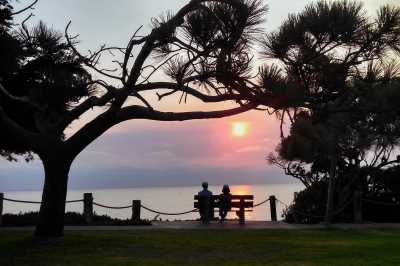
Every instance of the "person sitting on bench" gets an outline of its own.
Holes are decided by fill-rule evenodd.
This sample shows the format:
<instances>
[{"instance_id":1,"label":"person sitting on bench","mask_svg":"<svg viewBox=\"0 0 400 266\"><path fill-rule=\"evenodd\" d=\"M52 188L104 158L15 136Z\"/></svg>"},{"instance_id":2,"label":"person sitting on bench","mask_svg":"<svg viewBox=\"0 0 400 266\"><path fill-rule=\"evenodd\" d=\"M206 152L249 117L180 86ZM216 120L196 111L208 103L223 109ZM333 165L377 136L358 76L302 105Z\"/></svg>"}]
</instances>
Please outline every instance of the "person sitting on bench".
<instances>
[{"instance_id":1,"label":"person sitting on bench","mask_svg":"<svg viewBox=\"0 0 400 266\"><path fill-rule=\"evenodd\" d=\"M220 222L222 223L225 219L227 215L228 211L232 210L231 209L232 194L231 196L229 185L224 185L222 189L222 194L220 194L219 199L219 208Z\"/></svg>"},{"instance_id":2,"label":"person sitting on bench","mask_svg":"<svg viewBox=\"0 0 400 266\"><path fill-rule=\"evenodd\" d=\"M212 192L208 190L208 185L207 181L202 183L203 190L199 192L198 191L199 201L199 211L202 223L204 224L208 224L211 218L211 208L213 208L212 203L212 196L213 196Z\"/></svg>"}]
</instances>

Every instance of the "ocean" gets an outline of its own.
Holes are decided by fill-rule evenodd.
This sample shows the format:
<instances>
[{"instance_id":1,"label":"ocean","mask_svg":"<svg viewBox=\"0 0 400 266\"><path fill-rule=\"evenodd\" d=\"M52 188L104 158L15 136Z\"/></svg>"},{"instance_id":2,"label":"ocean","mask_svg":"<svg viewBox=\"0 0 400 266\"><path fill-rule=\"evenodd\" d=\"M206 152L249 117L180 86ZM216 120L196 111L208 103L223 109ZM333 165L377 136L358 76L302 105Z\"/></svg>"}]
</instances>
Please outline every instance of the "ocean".
<instances>
[{"instance_id":1,"label":"ocean","mask_svg":"<svg viewBox=\"0 0 400 266\"><path fill-rule=\"evenodd\" d=\"M89 192L93 194L94 202L110 206L126 206L131 204L133 200L141 200L142 205L161 212L172 213L178 213L187 211L193 209L193 196L202 188L192 187L159 187L137 188L105 189L70 190L67 196L67 200L75 200L83 198L83 193ZM232 194L249 194L254 195L254 204L264 201L271 195L275 195L279 202L277 202L278 219L282 219L281 214L285 207L283 203L290 204L294 198L294 193L303 189L303 185L299 184L272 184L270 185L234 185L230 187ZM4 206L3 213L20 213L39 210L39 204L27 204L4 201ZM41 191L13 191L11 192L4 192L6 198L30 201L41 201ZM246 213L246 219L259 221L270 220L270 213L269 202L254 208L253 212ZM117 218L127 218L131 217L131 209L122 209L118 210L102 208L98 206L94 206L94 210L97 214L106 215ZM195 219L199 217L198 213L190 213L183 215L173 216L159 215L156 219L169 220L178 220ZM72 203L67 204L66 211L78 212L82 212L83 208L83 202ZM152 219L157 215L142 208L141 218ZM210 186L210 190L215 194L220 194L223 186ZM229 218L233 218L236 216L231 212Z\"/></svg>"}]
</instances>

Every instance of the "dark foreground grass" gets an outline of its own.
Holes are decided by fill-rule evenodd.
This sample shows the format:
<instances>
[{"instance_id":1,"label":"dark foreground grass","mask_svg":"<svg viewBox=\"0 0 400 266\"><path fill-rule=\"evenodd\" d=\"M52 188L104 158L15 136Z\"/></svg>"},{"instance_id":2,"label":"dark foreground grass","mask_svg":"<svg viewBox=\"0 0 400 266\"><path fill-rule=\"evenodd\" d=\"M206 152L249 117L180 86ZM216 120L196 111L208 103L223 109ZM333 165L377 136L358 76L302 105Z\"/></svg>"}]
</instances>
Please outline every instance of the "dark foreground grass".
<instances>
[{"instance_id":1,"label":"dark foreground grass","mask_svg":"<svg viewBox=\"0 0 400 266\"><path fill-rule=\"evenodd\" d=\"M45 266L84 265L124 265L255 265L341 265L345 266L356 265L362 266L375 265L400 265L400 231L343 231L339 230L303 231L236 230L226 231L217 230L212 231L155 231L150 231L108 232L67 232L65 238L61 241L44 244L37 244L32 238L28 232L0 232L0 266L41 265Z\"/></svg>"}]
</instances>

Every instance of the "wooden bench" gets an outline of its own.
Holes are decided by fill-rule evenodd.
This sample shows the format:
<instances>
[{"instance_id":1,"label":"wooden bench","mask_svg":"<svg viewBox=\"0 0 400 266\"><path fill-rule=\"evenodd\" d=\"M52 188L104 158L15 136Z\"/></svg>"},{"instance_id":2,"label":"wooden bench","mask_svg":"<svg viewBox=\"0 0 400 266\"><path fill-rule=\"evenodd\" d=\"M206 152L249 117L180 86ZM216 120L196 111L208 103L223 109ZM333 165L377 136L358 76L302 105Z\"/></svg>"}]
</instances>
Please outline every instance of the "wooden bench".
<instances>
[{"instance_id":1,"label":"wooden bench","mask_svg":"<svg viewBox=\"0 0 400 266\"><path fill-rule=\"evenodd\" d=\"M254 195L231 195L231 210L229 211L235 211L237 214L239 218L239 224L245 224L245 213L247 212L251 212L253 208ZM211 206L211 210L209 210L211 219L215 218L214 217L214 210L218 210L219 195L213 195L210 203ZM199 196L195 194L194 199L194 208L200 209L199 208Z\"/></svg>"}]
</instances>

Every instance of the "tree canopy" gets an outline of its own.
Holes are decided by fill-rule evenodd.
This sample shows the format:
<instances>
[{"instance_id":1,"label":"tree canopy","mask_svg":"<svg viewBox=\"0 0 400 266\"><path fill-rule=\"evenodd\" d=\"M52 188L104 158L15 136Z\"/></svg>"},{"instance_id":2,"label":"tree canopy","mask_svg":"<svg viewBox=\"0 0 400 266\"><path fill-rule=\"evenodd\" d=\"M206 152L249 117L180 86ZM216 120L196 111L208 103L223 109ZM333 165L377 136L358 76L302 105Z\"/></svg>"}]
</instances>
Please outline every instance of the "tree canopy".
<instances>
[{"instance_id":1,"label":"tree canopy","mask_svg":"<svg viewBox=\"0 0 400 266\"><path fill-rule=\"evenodd\" d=\"M278 154L269 156L270 162L284 169L286 173L300 179L310 191L314 191L311 187L322 183L329 184L328 192L335 187L336 191L330 194L342 203L352 197L354 191L364 187L366 192L371 183L374 175L389 167L396 167L400 163L396 155L399 142L399 108L397 103L400 99L399 75L400 29L400 7L384 6L379 9L374 20L368 17L361 3L346 1L331 2L321 1L308 6L299 14L289 16L278 31L267 36L264 43L266 56L279 60L280 64L265 69L264 74L271 87L277 89L287 101L280 114L282 121L286 120L292 123L288 137L282 133L282 140L277 150Z\"/></svg>"},{"instance_id":2,"label":"tree canopy","mask_svg":"<svg viewBox=\"0 0 400 266\"><path fill-rule=\"evenodd\" d=\"M46 133L60 139L64 137L63 130L52 128L53 124L62 116L67 114L72 107L83 97L90 95L95 89L91 84L91 76L84 68L80 59L75 55L67 42L62 40L62 34L49 28L42 22L29 30L24 23L18 30L12 27L14 13L12 7L7 1L3 1L1 11L5 13L2 17L1 40L0 58L1 62L0 73L0 105L3 115L7 114L7 118L15 122L14 126L19 126L32 133ZM27 160L32 159L32 149L31 145L14 134L9 134L10 127L3 125L0 130L0 144L1 154L12 160L16 158L12 154L25 154Z\"/></svg>"}]
</instances>

